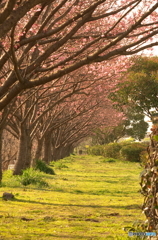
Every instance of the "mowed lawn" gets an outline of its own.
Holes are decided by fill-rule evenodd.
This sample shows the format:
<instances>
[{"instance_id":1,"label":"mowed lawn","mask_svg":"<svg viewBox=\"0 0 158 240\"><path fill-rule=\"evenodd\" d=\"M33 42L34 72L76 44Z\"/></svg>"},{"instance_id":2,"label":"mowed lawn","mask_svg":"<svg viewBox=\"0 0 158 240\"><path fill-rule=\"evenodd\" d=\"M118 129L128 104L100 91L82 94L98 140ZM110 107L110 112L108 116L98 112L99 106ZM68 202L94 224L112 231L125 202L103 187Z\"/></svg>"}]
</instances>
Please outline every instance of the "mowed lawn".
<instances>
[{"instance_id":1,"label":"mowed lawn","mask_svg":"<svg viewBox=\"0 0 158 240\"><path fill-rule=\"evenodd\" d=\"M144 219L141 209L141 205L143 202L143 198L140 193L139 179L139 175L142 170L139 163L123 162L119 161L113 162L107 162L103 157L82 155L80 156L71 156L60 161L54 164L54 169L56 173L55 176L43 174L45 180L49 183L49 187L45 188L38 188L34 185L25 187L19 184L15 177L7 178L8 174L4 174L3 186L0 189L0 194L2 197L3 192L11 192L15 195L15 199L11 201L5 201L0 198L0 239L6 240L10 239L35 240L53 240L64 239L71 240L114 239L118 239L122 240L129 239L127 234L122 228L130 226L135 222Z\"/></svg>"}]
</instances>

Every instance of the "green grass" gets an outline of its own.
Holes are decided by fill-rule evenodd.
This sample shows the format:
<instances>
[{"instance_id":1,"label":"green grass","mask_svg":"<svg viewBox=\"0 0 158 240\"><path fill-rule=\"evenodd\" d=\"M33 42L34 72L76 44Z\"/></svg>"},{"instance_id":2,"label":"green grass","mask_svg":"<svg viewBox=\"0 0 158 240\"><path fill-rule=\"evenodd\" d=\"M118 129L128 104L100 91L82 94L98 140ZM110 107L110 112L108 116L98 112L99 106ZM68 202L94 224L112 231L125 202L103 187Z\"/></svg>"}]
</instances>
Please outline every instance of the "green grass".
<instances>
[{"instance_id":1,"label":"green grass","mask_svg":"<svg viewBox=\"0 0 158 240\"><path fill-rule=\"evenodd\" d=\"M47 188L43 187L41 188L34 185L24 186L20 185L19 181L7 171L4 175L3 183L0 189L0 195L2 196L3 192L11 192L15 195L15 199L11 201L4 201L0 198L0 240L16 239L29 240L65 240L63 239L72 240L95 240L116 239L120 240L133 239L135 238L128 238L128 234L124 232L123 228L130 226L136 221L145 219L140 209L143 199L139 191L139 175L142 170L138 163L116 161L108 162L103 157L91 156L70 156L52 165L55 171L56 175L50 175L42 173L43 179L50 185Z\"/></svg>"}]
</instances>

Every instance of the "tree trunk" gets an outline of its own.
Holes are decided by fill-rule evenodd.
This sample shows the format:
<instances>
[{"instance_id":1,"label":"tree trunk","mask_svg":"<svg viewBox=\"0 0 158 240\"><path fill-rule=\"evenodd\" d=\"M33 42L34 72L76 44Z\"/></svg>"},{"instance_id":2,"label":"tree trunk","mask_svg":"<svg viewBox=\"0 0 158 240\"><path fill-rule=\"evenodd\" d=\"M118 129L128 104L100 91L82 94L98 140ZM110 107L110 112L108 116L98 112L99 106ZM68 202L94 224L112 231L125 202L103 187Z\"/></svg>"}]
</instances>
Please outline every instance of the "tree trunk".
<instances>
[{"instance_id":1,"label":"tree trunk","mask_svg":"<svg viewBox=\"0 0 158 240\"><path fill-rule=\"evenodd\" d=\"M24 169L26 169L30 167L31 167L32 153L32 142L30 136L29 131L27 131L26 136L26 154L24 166Z\"/></svg>"},{"instance_id":2,"label":"tree trunk","mask_svg":"<svg viewBox=\"0 0 158 240\"><path fill-rule=\"evenodd\" d=\"M73 151L73 147L71 146L64 146L66 147L61 146L57 148L53 148L53 159L54 161L65 158L66 157L70 156L70 155Z\"/></svg>"},{"instance_id":3,"label":"tree trunk","mask_svg":"<svg viewBox=\"0 0 158 240\"><path fill-rule=\"evenodd\" d=\"M71 156L69 155L73 153L73 149L72 145L67 145L62 148L61 157L64 158L69 156Z\"/></svg>"},{"instance_id":4,"label":"tree trunk","mask_svg":"<svg viewBox=\"0 0 158 240\"><path fill-rule=\"evenodd\" d=\"M51 138L51 133L47 134L44 140L44 156L43 160L48 164L52 161L52 153Z\"/></svg>"},{"instance_id":5,"label":"tree trunk","mask_svg":"<svg viewBox=\"0 0 158 240\"><path fill-rule=\"evenodd\" d=\"M28 128L27 130L25 124L21 124L20 135L19 140L19 144L18 151L17 160L15 164L14 175L18 175L22 174L22 170L26 169L26 167L29 167L31 162L31 145L29 133Z\"/></svg>"},{"instance_id":6,"label":"tree trunk","mask_svg":"<svg viewBox=\"0 0 158 240\"><path fill-rule=\"evenodd\" d=\"M40 159L42 159L42 149L43 143L43 139L37 139L37 146L35 156L35 160Z\"/></svg>"},{"instance_id":7,"label":"tree trunk","mask_svg":"<svg viewBox=\"0 0 158 240\"><path fill-rule=\"evenodd\" d=\"M2 136L3 130L0 130L0 183L1 185L2 177Z\"/></svg>"},{"instance_id":8,"label":"tree trunk","mask_svg":"<svg viewBox=\"0 0 158 240\"><path fill-rule=\"evenodd\" d=\"M144 199L143 207L142 208L144 213L145 213L148 223L147 230L151 232L157 229L158 229L158 127L154 125L153 131L151 135L151 140L150 145L148 148L148 158L146 162L145 163L145 169L141 175L141 184L140 182L141 187L141 191L145 198Z\"/></svg>"},{"instance_id":9,"label":"tree trunk","mask_svg":"<svg viewBox=\"0 0 158 240\"><path fill-rule=\"evenodd\" d=\"M51 152L53 152L52 156L52 160L56 161L60 159L61 159L61 147L56 148L54 147L53 146L53 151Z\"/></svg>"}]
</instances>

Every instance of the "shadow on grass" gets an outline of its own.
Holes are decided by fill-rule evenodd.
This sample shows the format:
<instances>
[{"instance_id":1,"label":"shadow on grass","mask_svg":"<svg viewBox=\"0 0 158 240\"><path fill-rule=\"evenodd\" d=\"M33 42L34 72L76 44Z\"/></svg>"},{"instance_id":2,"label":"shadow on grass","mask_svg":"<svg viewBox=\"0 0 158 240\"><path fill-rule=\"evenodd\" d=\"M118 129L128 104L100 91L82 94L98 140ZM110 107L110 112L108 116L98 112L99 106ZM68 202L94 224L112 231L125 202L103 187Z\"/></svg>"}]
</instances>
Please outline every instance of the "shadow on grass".
<instances>
[{"instance_id":1,"label":"shadow on grass","mask_svg":"<svg viewBox=\"0 0 158 240\"><path fill-rule=\"evenodd\" d=\"M114 206L109 206L110 207L108 208L112 208L119 209L120 208L129 210L127 209L141 209L141 205L137 204L131 204L133 205L128 205L124 206L120 205ZM108 206L104 206L107 207L109 207Z\"/></svg>"},{"instance_id":2,"label":"shadow on grass","mask_svg":"<svg viewBox=\"0 0 158 240\"><path fill-rule=\"evenodd\" d=\"M111 190L106 189L95 191L83 191L79 190L75 189L77 190L67 191L67 193L81 195L85 195L83 194L87 195L102 196L109 197L107 196L111 197L109 196L115 196L117 197L126 196L126 197L132 194L124 191L116 191L112 192ZM58 190L53 190L56 191Z\"/></svg>"},{"instance_id":3,"label":"shadow on grass","mask_svg":"<svg viewBox=\"0 0 158 240\"><path fill-rule=\"evenodd\" d=\"M121 205L114 206L116 205L110 206L112 205L108 206L94 205L90 205L74 204L69 204L51 203L45 202L35 201L29 200L19 199L15 198L15 199L11 201L17 202L30 203L35 204L48 205L55 206L70 207L74 207L91 208L105 208L110 209L108 208L113 209L127 209L125 210L132 209L141 209L141 205L135 204L123 206Z\"/></svg>"},{"instance_id":4,"label":"shadow on grass","mask_svg":"<svg viewBox=\"0 0 158 240\"><path fill-rule=\"evenodd\" d=\"M28 203L36 204L47 205L58 206L73 207L84 207L82 208L86 207L90 208L88 207L95 208L103 208L107 206L93 205L87 205L71 204L64 204L60 203L62 204L58 203L59 204L55 203L52 203L44 202L37 201L27 200L14 198L16 199L12 200L12 202L17 202L21 203L19 202Z\"/></svg>"},{"instance_id":5,"label":"shadow on grass","mask_svg":"<svg viewBox=\"0 0 158 240\"><path fill-rule=\"evenodd\" d=\"M16 186L12 186L2 185L4 186L0 186L0 191L2 188L6 188L6 187L10 189L19 189L23 191L30 191L35 190L40 191L51 192L55 192L53 191L58 192L66 192L65 190L58 188L60 189L56 188L56 189L51 186L49 186L45 188L43 187L44 188L38 187L32 187L32 185L22 186L23 185L18 186L20 185Z\"/></svg>"},{"instance_id":6,"label":"shadow on grass","mask_svg":"<svg viewBox=\"0 0 158 240\"><path fill-rule=\"evenodd\" d=\"M53 234L49 233L51 234L44 234L46 235L40 234L40 238L43 237L51 237L51 239L64 239L64 238L69 240L70 239L85 239L87 240L98 239L98 238L94 236L92 238L90 235L90 237L82 235L74 235L76 236L68 235L64 235L58 234L60 235L55 234L51 233ZM31 235L31 237L36 237L36 240L38 236L39 238L39 234L33 233L35 234ZM31 239L33 238L29 238L27 239Z\"/></svg>"}]
</instances>

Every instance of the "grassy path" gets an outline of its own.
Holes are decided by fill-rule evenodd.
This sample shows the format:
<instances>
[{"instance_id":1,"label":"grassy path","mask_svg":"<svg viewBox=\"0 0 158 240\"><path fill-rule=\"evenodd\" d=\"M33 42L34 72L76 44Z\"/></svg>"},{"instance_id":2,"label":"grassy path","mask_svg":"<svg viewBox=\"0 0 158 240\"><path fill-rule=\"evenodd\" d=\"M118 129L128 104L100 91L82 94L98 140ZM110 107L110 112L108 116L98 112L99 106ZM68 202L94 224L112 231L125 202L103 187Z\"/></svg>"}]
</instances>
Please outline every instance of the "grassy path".
<instances>
[{"instance_id":1,"label":"grassy path","mask_svg":"<svg viewBox=\"0 0 158 240\"><path fill-rule=\"evenodd\" d=\"M56 163L54 167L56 174L55 176L48 175L44 175L45 180L49 183L50 187L41 189L34 187L36 186L21 187L14 177L9 179L5 176L3 184L8 186L0 188L0 195L2 196L3 192L12 192L16 198L12 201L4 201L0 198L0 240L16 239L19 240L61 240L65 239L70 240L92 240L118 239L123 240L128 239L127 234L123 231L123 227L131 226L133 222L139 219L143 219L140 207L143 200L139 192L139 174L142 170L138 163L106 162L102 157L82 156L72 156Z\"/></svg>"}]
</instances>

